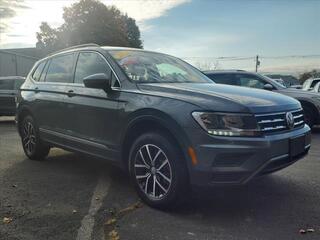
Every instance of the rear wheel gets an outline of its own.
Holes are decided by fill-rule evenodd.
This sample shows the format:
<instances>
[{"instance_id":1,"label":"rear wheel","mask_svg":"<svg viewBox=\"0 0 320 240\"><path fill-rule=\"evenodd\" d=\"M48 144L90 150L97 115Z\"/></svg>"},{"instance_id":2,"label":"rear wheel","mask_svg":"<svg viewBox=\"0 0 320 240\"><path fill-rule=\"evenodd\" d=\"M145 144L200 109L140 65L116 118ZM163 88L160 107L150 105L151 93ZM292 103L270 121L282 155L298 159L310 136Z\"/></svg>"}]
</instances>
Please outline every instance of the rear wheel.
<instances>
[{"instance_id":1,"label":"rear wheel","mask_svg":"<svg viewBox=\"0 0 320 240\"><path fill-rule=\"evenodd\" d=\"M312 108L308 106L303 106L304 115L305 117L305 121L309 126L311 128L314 126L315 122L315 116L314 112Z\"/></svg>"},{"instance_id":2,"label":"rear wheel","mask_svg":"<svg viewBox=\"0 0 320 240\"><path fill-rule=\"evenodd\" d=\"M44 144L41 140L39 136L39 131L37 126L35 122L31 116L26 116L22 121L20 128L22 143L24 151L28 158L32 160L44 160L47 155L48 155L50 148L50 147Z\"/></svg>"},{"instance_id":3,"label":"rear wheel","mask_svg":"<svg viewBox=\"0 0 320 240\"><path fill-rule=\"evenodd\" d=\"M132 180L139 195L144 202L153 207L161 209L166 209L174 207L178 202L184 198L188 185L187 169L183 157L175 143L170 137L159 133L146 133L137 138L132 147L129 155L130 165L130 173Z\"/></svg>"}]
</instances>

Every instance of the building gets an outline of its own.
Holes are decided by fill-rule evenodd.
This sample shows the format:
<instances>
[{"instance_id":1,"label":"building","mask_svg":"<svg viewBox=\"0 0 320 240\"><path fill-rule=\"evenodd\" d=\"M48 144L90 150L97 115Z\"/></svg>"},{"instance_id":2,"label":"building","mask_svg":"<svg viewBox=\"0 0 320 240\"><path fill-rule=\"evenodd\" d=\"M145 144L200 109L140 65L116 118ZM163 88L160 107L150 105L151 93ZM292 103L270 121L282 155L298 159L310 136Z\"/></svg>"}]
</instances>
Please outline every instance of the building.
<instances>
[{"instance_id":1,"label":"building","mask_svg":"<svg viewBox=\"0 0 320 240\"><path fill-rule=\"evenodd\" d=\"M40 51L35 48L21 48L19 49L0 49L0 77L7 76L21 76L26 77L26 76L34 64L38 59L42 58L42 55Z\"/></svg>"}]
</instances>

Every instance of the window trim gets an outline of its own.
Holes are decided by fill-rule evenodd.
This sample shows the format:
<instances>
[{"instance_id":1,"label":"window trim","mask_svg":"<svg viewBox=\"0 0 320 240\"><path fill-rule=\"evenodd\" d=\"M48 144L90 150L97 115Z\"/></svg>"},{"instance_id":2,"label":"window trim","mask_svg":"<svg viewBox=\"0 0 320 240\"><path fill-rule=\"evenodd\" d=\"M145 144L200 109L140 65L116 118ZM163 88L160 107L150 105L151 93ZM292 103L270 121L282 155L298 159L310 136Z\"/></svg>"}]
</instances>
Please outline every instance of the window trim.
<instances>
[{"instance_id":1,"label":"window trim","mask_svg":"<svg viewBox=\"0 0 320 240\"><path fill-rule=\"evenodd\" d=\"M58 84L56 83L65 84L71 84L73 83L73 79L72 75L75 68L75 60L77 53L78 52L68 52L66 53L65 53L53 56L48 59L49 63L48 63L49 65L47 70L46 75L44 79L43 83L49 83ZM56 58L65 56L67 55L73 55L74 57L72 65L72 70L70 74L71 75L70 78L71 82L49 82L45 81L47 80L47 74L53 59Z\"/></svg>"},{"instance_id":2,"label":"window trim","mask_svg":"<svg viewBox=\"0 0 320 240\"><path fill-rule=\"evenodd\" d=\"M114 70L111 65L105 57L104 55L97 51L93 50L79 50L77 53L75 65L73 75L73 84L79 86L84 86L84 84L82 83L75 83L75 76L76 68L77 66L80 53L94 53L100 55L102 58L107 64L111 70L111 72L115 75L116 79L119 84L119 87L116 87L112 86L111 89L114 90L121 90L122 86L118 76Z\"/></svg>"},{"instance_id":3,"label":"window trim","mask_svg":"<svg viewBox=\"0 0 320 240\"><path fill-rule=\"evenodd\" d=\"M48 61L48 59L43 59L45 60L40 60L36 66L34 67L30 76L31 79L36 82L40 82L36 80L33 78L33 76L34 74L37 69L41 63L45 62L45 64L40 74L40 79L42 74L46 66Z\"/></svg>"}]
</instances>

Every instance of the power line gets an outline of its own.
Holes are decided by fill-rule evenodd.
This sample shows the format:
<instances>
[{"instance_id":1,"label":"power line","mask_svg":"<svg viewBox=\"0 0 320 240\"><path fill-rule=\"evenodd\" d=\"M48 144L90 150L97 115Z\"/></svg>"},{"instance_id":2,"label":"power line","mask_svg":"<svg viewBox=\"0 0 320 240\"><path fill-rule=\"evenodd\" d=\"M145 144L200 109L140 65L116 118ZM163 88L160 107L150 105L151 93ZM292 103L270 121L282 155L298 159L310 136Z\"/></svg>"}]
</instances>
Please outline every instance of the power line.
<instances>
[{"instance_id":1,"label":"power line","mask_svg":"<svg viewBox=\"0 0 320 240\"><path fill-rule=\"evenodd\" d=\"M220 60L227 60L225 61L232 60L250 60L255 59L256 56L222 56L218 57L210 56L188 56L184 57L181 58L185 59L195 59ZM267 56L259 55L259 58L262 59L277 59L296 58L319 58L320 56L320 54L312 54L308 55L293 55L275 56Z\"/></svg>"}]
</instances>

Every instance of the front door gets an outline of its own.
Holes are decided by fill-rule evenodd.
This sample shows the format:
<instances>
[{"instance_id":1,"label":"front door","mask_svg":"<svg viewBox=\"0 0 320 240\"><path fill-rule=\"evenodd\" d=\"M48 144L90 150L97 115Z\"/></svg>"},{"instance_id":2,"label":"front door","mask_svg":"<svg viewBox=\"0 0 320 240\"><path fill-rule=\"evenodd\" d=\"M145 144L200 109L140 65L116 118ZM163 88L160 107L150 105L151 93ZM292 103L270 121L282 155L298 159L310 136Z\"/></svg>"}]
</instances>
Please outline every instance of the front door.
<instances>
[{"instance_id":1,"label":"front door","mask_svg":"<svg viewBox=\"0 0 320 240\"><path fill-rule=\"evenodd\" d=\"M66 100L69 118L69 134L74 137L75 143L77 147L86 152L93 153L99 156L111 159L114 159L116 152L113 133L117 124L118 110L118 91L114 91L107 93L101 89L86 88L83 83L83 78L98 73L103 73L111 77L112 75L112 71L104 57L100 53L91 51L89 52L81 52L79 53L74 76L74 84L67 87L66 91L67 95Z\"/></svg>"}]
</instances>

